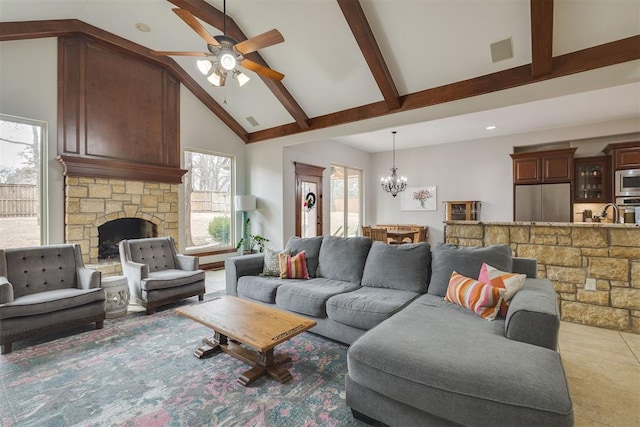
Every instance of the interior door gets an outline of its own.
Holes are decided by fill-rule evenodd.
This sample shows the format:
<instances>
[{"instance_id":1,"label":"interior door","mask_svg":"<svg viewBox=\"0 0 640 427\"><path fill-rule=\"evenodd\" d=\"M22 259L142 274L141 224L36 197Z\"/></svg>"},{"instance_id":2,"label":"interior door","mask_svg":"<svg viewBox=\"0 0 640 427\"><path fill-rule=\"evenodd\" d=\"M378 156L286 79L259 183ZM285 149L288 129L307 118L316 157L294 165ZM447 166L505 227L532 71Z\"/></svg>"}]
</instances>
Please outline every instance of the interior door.
<instances>
[{"instance_id":1,"label":"interior door","mask_svg":"<svg viewBox=\"0 0 640 427\"><path fill-rule=\"evenodd\" d=\"M322 186L322 174L325 169L321 167L295 162L296 188L296 203L295 207L296 223L296 235L302 237L310 237L321 236L323 232Z\"/></svg>"}]
</instances>

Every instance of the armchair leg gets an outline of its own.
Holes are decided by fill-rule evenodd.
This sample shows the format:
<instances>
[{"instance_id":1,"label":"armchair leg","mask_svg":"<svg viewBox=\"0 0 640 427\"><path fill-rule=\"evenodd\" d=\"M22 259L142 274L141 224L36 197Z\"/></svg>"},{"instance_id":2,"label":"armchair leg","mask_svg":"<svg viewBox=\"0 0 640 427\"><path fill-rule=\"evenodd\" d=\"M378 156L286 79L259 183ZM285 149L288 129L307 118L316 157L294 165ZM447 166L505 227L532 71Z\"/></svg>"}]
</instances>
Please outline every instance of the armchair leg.
<instances>
[{"instance_id":1,"label":"armchair leg","mask_svg":"<svg viewBox=\"0 0 640 427\"><path fill-rule=\"evenodd\" d=\"M104 321L97 321L96 324L96 329L102 329L103 327Z\"/></svg>"},{"instance_id":2,"label":"armchair leg","mask_svg":"<svg viewBox=\"0 0 640 427\"><path fill-rule=\"evenodd\" d=\"M204 299L204 294L199 294L198 296L198 300L201 301L205 300Z\"/></svg>"},{"instance_id":3,"label":"armchair leg","mask_svg":"<svg viewBox=\"0 0 640 427\"><path fill-rule=\"evenodd\" d=\"M0 353L1 354L7 354L12 352L12 342L10 341L3 341L0 345L1 348Z\"/></svg>"},{"instance_id":4,"label":"armchair leg","mask_svg":"<svg viewBox=\"0 0 640 427\"><path fill-rule=\"evenodd\" d=\"M154 308L152 307L147 307L146 310L146 314L149 315L153 314L154 312Z\"/></svg>"}]
</instances>

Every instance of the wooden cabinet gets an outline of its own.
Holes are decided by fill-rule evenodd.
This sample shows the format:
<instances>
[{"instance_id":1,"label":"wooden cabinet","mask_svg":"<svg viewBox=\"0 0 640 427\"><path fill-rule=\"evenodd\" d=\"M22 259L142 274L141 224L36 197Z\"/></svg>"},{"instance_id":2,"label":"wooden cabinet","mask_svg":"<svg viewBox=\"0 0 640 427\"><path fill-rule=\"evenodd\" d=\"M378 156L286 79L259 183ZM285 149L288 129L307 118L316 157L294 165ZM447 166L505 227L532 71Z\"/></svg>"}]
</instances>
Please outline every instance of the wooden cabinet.
<instances>
[{"instance_id":1,"label":"wooden cabinet","mask_svg":"<svg viewBox=\"0 0 640 427\"><path fill-rule=\"evenodd\" d=\"M610 156L600 156L598 157L578 158L574 159L575 174L574 179L574 202L579 203L607 203L610 199L610 160Z\"/></svg>"},{"instance_id":2,"label":"wooden cabinet","mask_svg":"<svg viewBox=\"0 0 640 427\"><path fill-rule=\"evenodd\" d=\"M514 184L559 183L573 181L573 158L576 148L545 151L511 154L513 161L513 180Z\"/></svg>"},{"instance_id":3,"label":"wooden cabinet","mask_svg":"<svg viewBox=\"0 0 640 427\"><path fill-rule=\"evenodd\" d=\"M602 151L607 154L611 151L613 162L613 170L632 169L640 168L640 141L635 142L619 143L607 145Z\"/></svg>"},{"instance_id":4,"label":"wooden cabinet","mask_svg":"<svg viewBox=\"0 0 640 427\"><path fill-rule=\"evenodd\" d=\"M446 209L446 221L480 221L480 201L445 201Z\"/></svg>"}]
</instances>

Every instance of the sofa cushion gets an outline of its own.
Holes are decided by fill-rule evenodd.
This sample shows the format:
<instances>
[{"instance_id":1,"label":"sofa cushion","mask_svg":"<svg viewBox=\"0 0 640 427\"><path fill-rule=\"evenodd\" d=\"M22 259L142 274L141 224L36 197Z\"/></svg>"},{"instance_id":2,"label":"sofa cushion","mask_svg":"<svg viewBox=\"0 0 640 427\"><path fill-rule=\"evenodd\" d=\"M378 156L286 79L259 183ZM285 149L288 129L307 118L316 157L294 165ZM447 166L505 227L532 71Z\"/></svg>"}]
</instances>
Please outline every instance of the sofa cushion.
<instances>
[{"instance_id":1,"label":"sofa cushion","mask_svg":"<svg viewBox=\"0 0 640 427\"><path fill-rule=\"evenodd\" d=\"M505 290L474 279L463 276L454 271L452 274L445 297L445 301L454 303L471 310L486 320L494 320L498 313Z\"/></svg>"},{"instance_id":2,"label":"sofa cushion","mask_svg":"<svg viewBox=\"0 0 640 427\"><path fill-rule=\"evenodd\" d=\"M161 270L150 272L148 278L141 280L141 288L147 291L170 288L178 286L181 286L202 280L204 283L205 277L205 272L202 270L188 271L172 269Z\"/></svg>"},{"instance_id":3,"label":"sofa cushion","mask_svg":"<svg viewBox=\"0 0 640 427\"><path fill-rule=\"evenodd\" d=\"M527 276L523 274L504 272L497 269L483 262L478 279L480 281L505 290L502 302L501 303L499 315L506 318L509 302L513 297L523 286Z\"/></svg>"},{"instance_id":4,"label":"sofa cushion","mask_svg":"<svg viewBox=\"0 0 640 427\"><path fill-rule=\"evenodd\" d=\"M431 259L430 246L426 243L391 245L375 241L372 245L366 260L362 280L362 286L369 287L388 288L423 293L427 292Z\"/></svg>"},{"instance_id":5,"label":"sofa cushion","mask_svg":"<svg viewBox=\"0 0 640 427\"><path fill-rule=\"evenodd\" d=\"M164 238L153 238L135 239L128 242L130 249L131 261L148 265L151 272L176 269L176 262L175 258L177 254L175 252L175 247L171 237Z\"/></svg>"},{"instance_id":6,"label":"sofa cushion","mask_svg":"<svg viewBox=\"0 0 640 427\"><path fill-rule=\"evenodd\" d=\"M14 301L0 306L0 319L6 319L24 316L30 316L63 310L105 300L105 293L103 289L99 288L88 289L66 288L26 295L15 299Z\"/></svg>"},{"instance_id":7,"label":"sofa cushion","mask_svg":"<svg viewBox=\"0 0 640 427\"><path fill-rule=\"evenodd\" d=\"M485 262L503 271L511 271L512 265L512 261L511 250L508 245L495 245L484 247L467 247L449 244L438 243L433 247L432 260L432 274L428 290L428 294L444 297L446 293L448 285L452 272L455 271L464 276L476 279L479 275L482 263Z\"/></svg>"},{"instance_id":8,"label":"sofa cushion","mask_svg":"<svg viewBox=\"0 0 640 427\"><path fill-rule=\"evenodd\" d=\"M372 243L371 238L359 237L353 237L347 238L331 236L324 236L320 250L317 277L322 277L335 280L351 282L355 284L360 285L366 260Z\"/></svg>"},{"instance_id":9,"label":"sofa cushion","mask_svg":"<svg viewBox=\"0 0 640 427\"><path fill-rule=\"evenodd\" d=\"M12 248L3 250L6 259L7 271L7 279L12 285L15 299L28 295L60 289L77 288L77 265L73 246L64 244L25 248Z\"/></svg>"},{"instance_id":10,"label":"sofa cushion","mask_svg":"<svg viewBox=\"0 0 640 427\"><path fill-rule=\"evenodd\" d=\"M326 306L327 316L332 320L344 324L366 330L370 329L391 316L404 307L420 294L415 292L392 289L364 287L355 291L336 295L329 299Z\"/></svg>"},{"instance_id":11,"label":"sofa cushion","mask_svg":"<svg viewBox=\"0 0 640 427\"><path fill-rule=\"evenodd\" d=\"M366 333L349 348L347 359L349 376L353 381L378 393L418 409L463 425L536 425L570 425L572 418L571 400L559 353L546 348L515 342L504 337L504 320L485 321L470 311L431 295L422 295L392 317Z\"/></svg>"},{"instance_id":12,"label":"sofa cushion","mask_svg":"<svg viewBox=\"0 0 640 427\"><path fill-rule=\"evenodd\" d=\"M299 280L289 281L279 286L276 295L276 304L282 308L299 313L321 318L327 317L326 312L326 303L328 299L335 295L356 290L361 286L350 282L320 278L307 280Z\"/></svg>"},{"instance_id":13,"label":"sofa cushion","mask_svg":"<svg viewBox=\"0 0 640 427\"><path fill-rule=\"evenodd\" d=\"M290 254L289 250L285 250L280 252L267 248L264 253L264 262L262 275L267 276L280 277L280 263L279 258L280 253Z\"/></svg>"},{"instance_id":14,"label":"sofa cushion","mask_svg":"<svg viewBox=\"0 0 640 427\"><path fill-rule=\"evenodd\" d=\"M323 238L322 236L306 238L302 238L295 236L291 236L285 248L290 250L292 256L300 252L305 251L305 255L308 273L311 278L317 277L317 272L320 249Z\"/></svg>"},{"instance_id":15,"label":"sofa cushion","mask_svg":"<svg viewBox=\"0 0 640 427\"><path fill-rule=\"evenodd\" d=\"M277 290L279 286L286 282L285 280L276 277L256 276L243 276L238 279L237 290L238 296L250 299L267 303L274 304Z\"/></svg>"},{"instance_id":16,"label":"sofa cushion","mask_svg":"<svg viewBox=\"0 0 640 427\"><path fill-rule=\"evenodd\" d=\"M302 251L293 256L282 252L279 256L280 270L280 278L285 279L310 279L306 262L305 251Z\"/></svg>"}]
</instances>

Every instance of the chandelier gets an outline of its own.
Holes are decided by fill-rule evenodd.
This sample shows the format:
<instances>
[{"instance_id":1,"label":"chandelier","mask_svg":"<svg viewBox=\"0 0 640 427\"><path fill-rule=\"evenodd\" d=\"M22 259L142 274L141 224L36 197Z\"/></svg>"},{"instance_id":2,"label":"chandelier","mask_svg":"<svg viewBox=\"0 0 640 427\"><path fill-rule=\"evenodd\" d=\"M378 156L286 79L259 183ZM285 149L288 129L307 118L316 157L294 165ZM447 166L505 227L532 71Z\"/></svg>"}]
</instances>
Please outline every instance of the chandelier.
<instances>
[{"instance_id":1,"label":"chandelier","mask_svg":"<svg viewBox=\"0 0 640 427\"><path fill-rule=\"evenodd\" d=\"M400 192L404 191L407 186L407 180L405 176L399 177L397 173L397 169L395 165L395 139L396 131L392 131L393 139L393 166L390 171L392 172L390 176L381 178L381 186L383 190L390 193L394 198Z\"/></svg>"}]
</instances>

